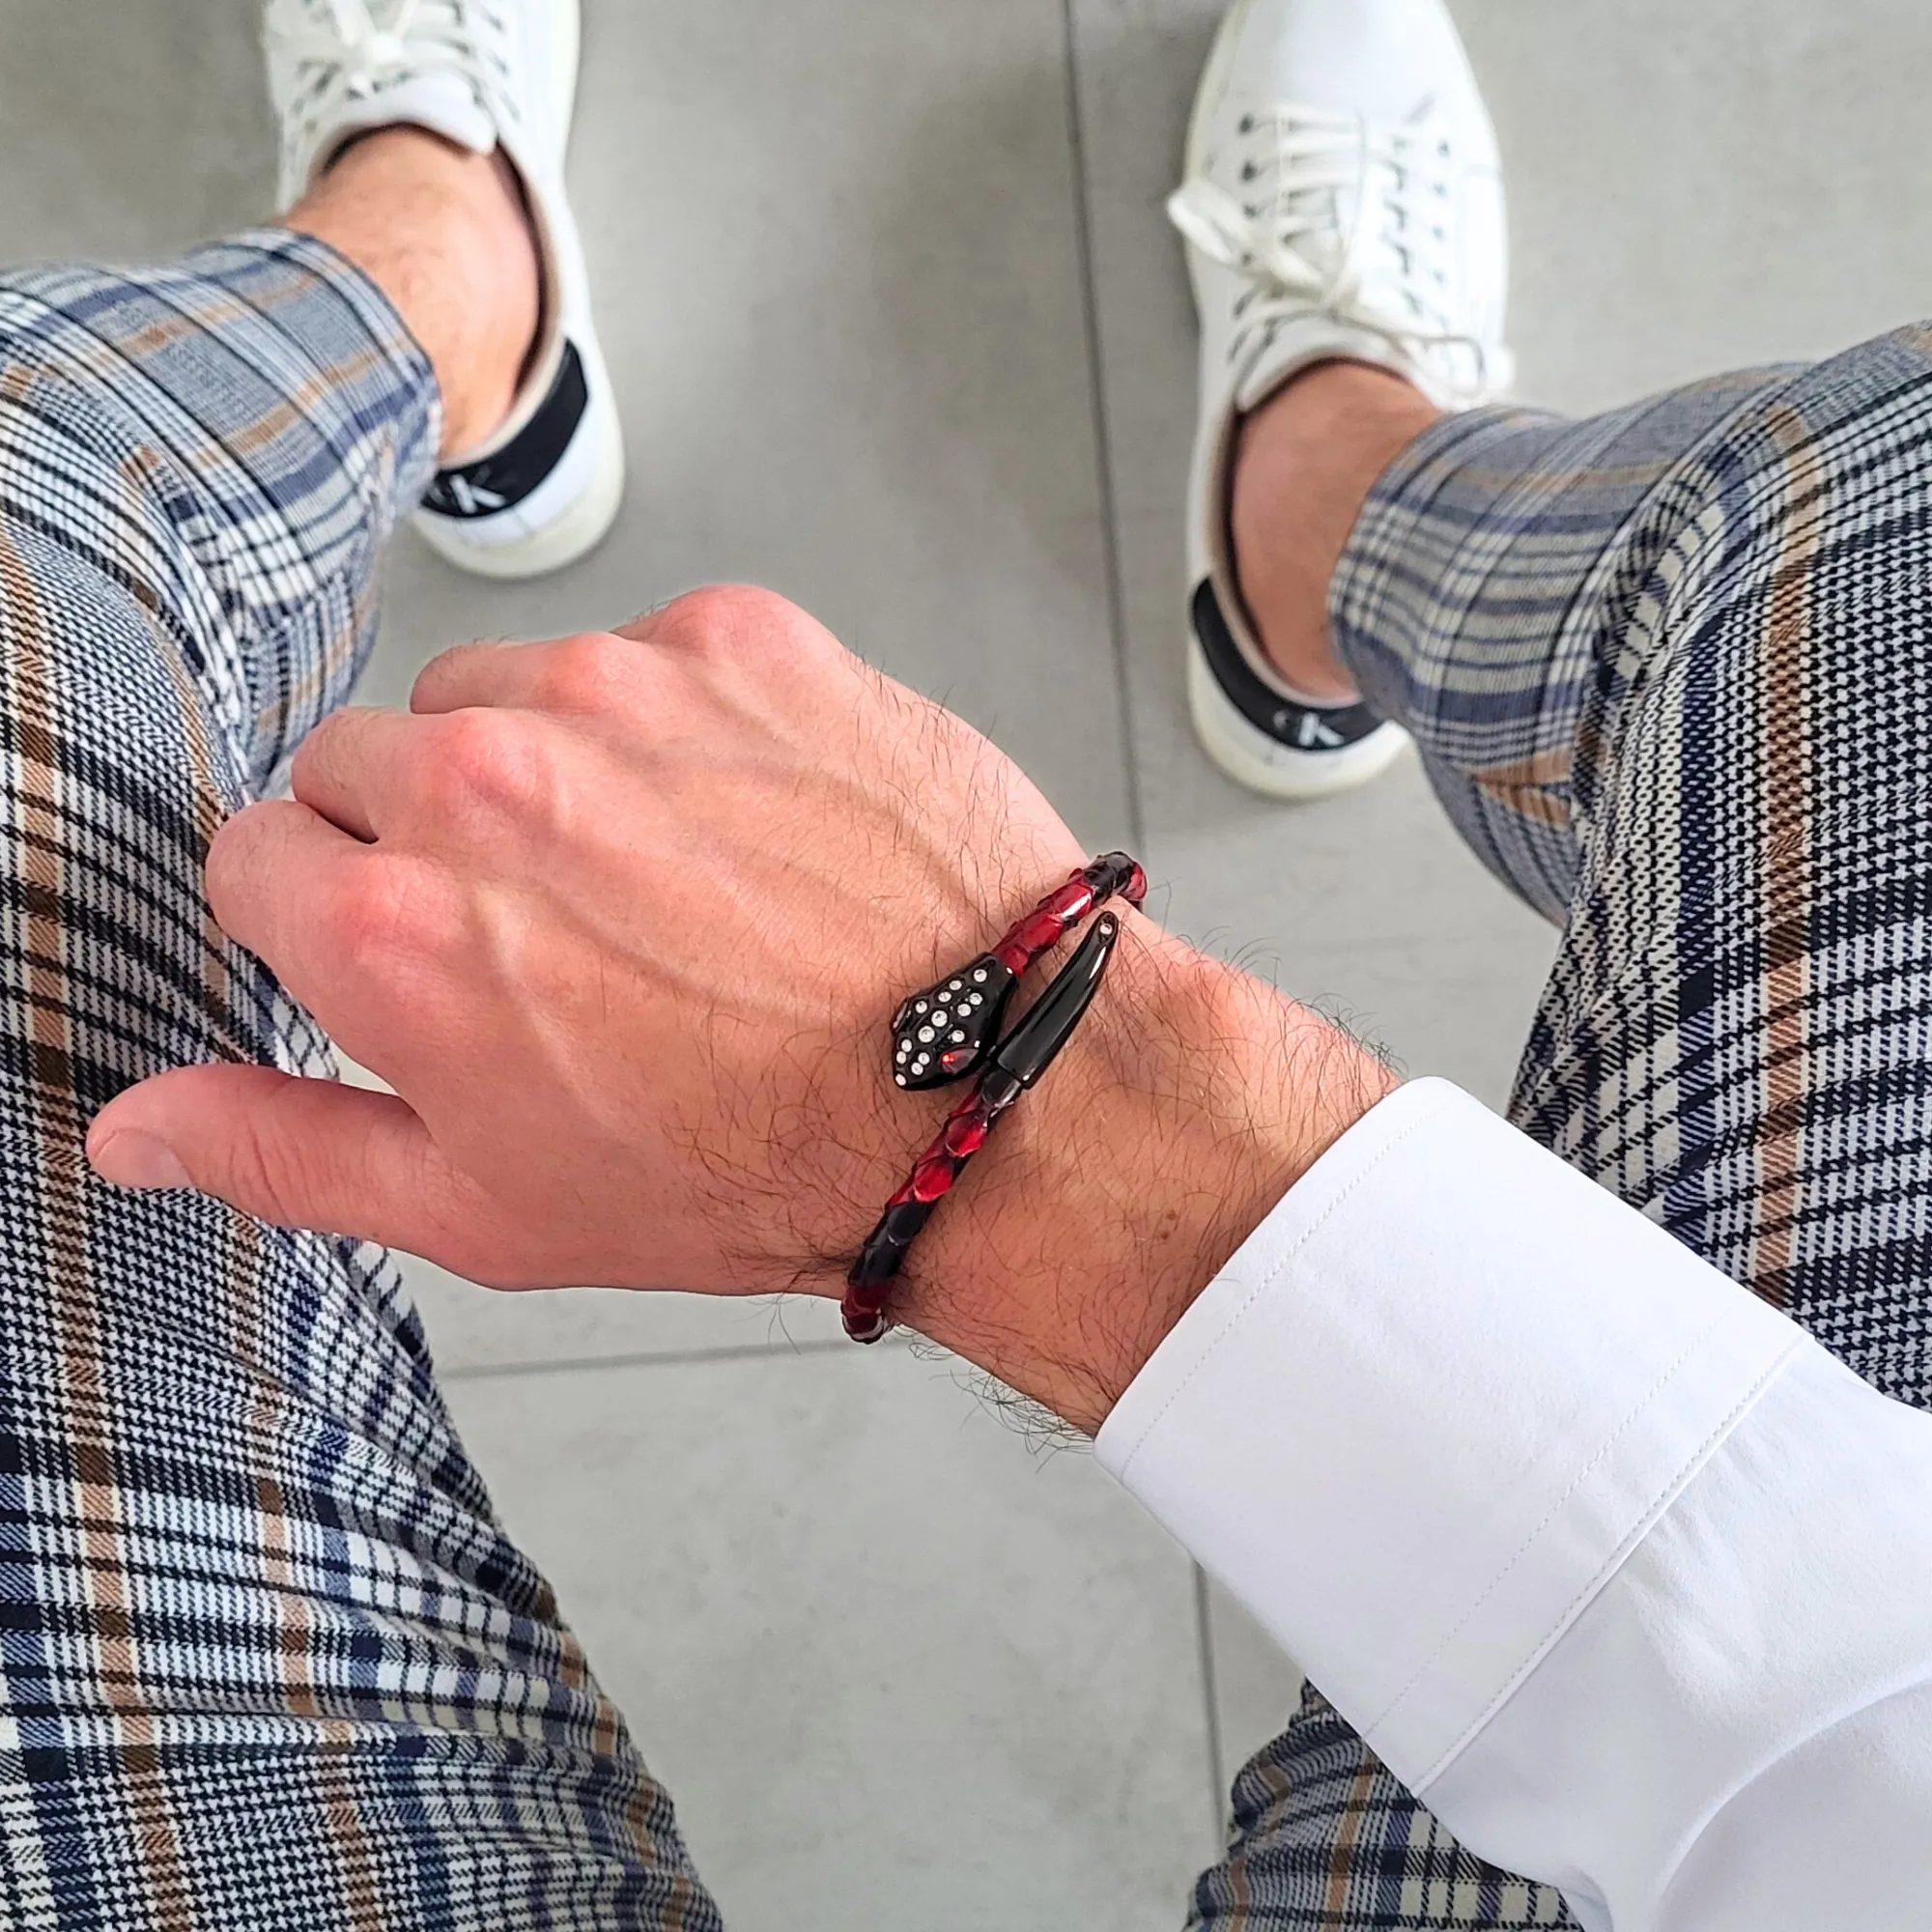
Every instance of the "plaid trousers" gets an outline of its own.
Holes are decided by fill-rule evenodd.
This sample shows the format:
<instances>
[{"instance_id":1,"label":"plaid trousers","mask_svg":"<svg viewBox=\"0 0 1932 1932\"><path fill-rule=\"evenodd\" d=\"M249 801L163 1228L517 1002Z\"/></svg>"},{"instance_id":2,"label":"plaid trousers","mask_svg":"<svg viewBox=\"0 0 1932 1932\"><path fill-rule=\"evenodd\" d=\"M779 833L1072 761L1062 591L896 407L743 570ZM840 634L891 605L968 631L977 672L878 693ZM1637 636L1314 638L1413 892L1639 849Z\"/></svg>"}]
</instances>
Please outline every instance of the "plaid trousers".
<instances>
[{"instance_id":1,"label":"plaid trousers","mask_svg":"<svg viewBox=\"0 0 1932 1932\"><path fill-rule=\"evenodd\" d=\"M65 269L0 277L0 1924L16 1928L717 1928L671 1816L537 1574L503 1538L438 1395L419 1324L386 1258L351 1242L272 1230L188 1195L133 1197L98 1184L82 1158L83 1125L117 1090L169 1065L229 1057L313 1075L332 1071L328 1045L264 967L227 943L207 913L198 874L213 828L269 785L304 732L347 695L372 636L374 569L384 537L432 474L440 415L431 370L380 293L320 243L279 233L245 238L138 277Z\"/></svg>"},{"instance_id":2,"label":"plaid trousers","mask_svg":"<svg viewBox=\"0 0 1932 1932\"><path fill-rule=\"evenodd\" d=\"M83 1125L112 1094L163 1066L220 1056L326 1074L328 1045L266 970L213 926L198 873L213 827L270 784L302 734L346 695L371 638L377 554L431 472L440 414L431 373L380 292L319 243L264 232L137 276L62 269L0 276L0 1924L32 1927L717 1928L673 1820L537 1575L502 1536L437 1393L419 1325L385 1257L355 1243L269 1229L193 1196L126 1196L96 1183L82 1157ZM1918 809L1926 779L1927 459L1932 360L1909 333L1813 370L1743 377L1586 424L1491 411L1432 431L1383 479L1336 582L1337 630L1375 701L1414 729L1449 810L1491 866L1567 928L1516 1096L1520 1123L1799 1319L1891 1394L1926 1401L1928 960ZM1302 1927L1506 1927L1568 1922L1556 1895L1469 1859L1318 1699L1240 1777L1230 1858L1196 1888L1198 1922Z\"/></svg>"},{"instance_id":3,"label":"plaid trousers","mask_svg":"<svg viewBox=\"0 0 1932 1932\"><path fill-rule=\"evenodd\" d=\"M1812 367L1730 376L1584 422L1502 407L1445 420L1412 445L1379 482L1352 535L1330 597L1337 641L1373 703L1414 732L1436 793L1467 842L1506 885L1562 927L1562 945L1519 1070L1511 1111L1517 1124L1793 1318L1892 1398L1932 1407L1932 332L1913 327ZM1228 1860L1198 1883L1192 1922L1204 1926L1420 1932L1573 1925L1557 1892L1490 1868L1458 1846L1313 1689L1292 1726L1240 1773Z\"/></svg>"}]
</instances>

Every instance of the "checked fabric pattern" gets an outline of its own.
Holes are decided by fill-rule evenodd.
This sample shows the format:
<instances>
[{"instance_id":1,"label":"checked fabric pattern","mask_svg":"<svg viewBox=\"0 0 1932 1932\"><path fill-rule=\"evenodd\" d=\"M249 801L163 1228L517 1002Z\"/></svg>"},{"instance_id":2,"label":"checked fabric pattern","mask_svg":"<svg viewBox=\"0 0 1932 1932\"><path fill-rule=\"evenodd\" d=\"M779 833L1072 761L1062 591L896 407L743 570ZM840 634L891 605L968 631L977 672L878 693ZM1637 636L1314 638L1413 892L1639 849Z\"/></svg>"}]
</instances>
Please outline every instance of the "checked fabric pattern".
<instances>
[{"instance_id":1,"label":"checked fabric pattern","mask_svg":"<svg viewBox=\"0 0 1932 1932\"><path fill-rule=\"evenodd\" d=\"M220 818L263 791L306 729L346 696L371 637L379 546L429 479L440 433L432 373L377 290L320 243L265 232L136 276L60 269L0 277L0 1926L133 1932L135 1928L663 1928L713 1932L719 1917L692 1871L666 1797L644 1770L541 1579L502 1536L436 1391L419 1325L386 1259L354 1244L270 1230L195 1197L128 1197L95 1183L82 1158L83 1125L114 1092L168 1065L222 1057L328 1072L328 1046L261 966L226 944L203 907L200 862Z\"/></svg>"},{"instance_id":2,"label":"checked fabric pattern","mask_svg":"<svg viewBox=\"0 0 1932 1932\"><path fill-rule=\"evenodd\" d=\"M671 1816L536 1574L501 1535L436 1391L419 1326L385 1258L359 1245L270 1230L195 1197L127 1197L95 1184L81 1155L83 1124L112 1093L161 1066L217 1055L324 1074L328 1046L269 975L212 927L198 885L202 854L220 818L267 788L303 732L346 695L370 639L379 547L427 481L439 434L431 373L377 290L318 243L265 232L138 276L59 270L0 277L0 1924L14 1928L716 1928ZM1337 632L1374 702L1410 726L1456 823L1492 867L1566 931L1517 1087L1518 1122L1797 1319L1889 1394L1932 1403L1932 1112L1927 839L1932 355L1910 330L1816 368L1730 378L1587 423L1490 410L1432 430L1380 483L1334 586ZM1572 1923L1553 1889L1492 1870L1455 1844L1314 1691L1292 1728L1240 1775L1230 1857L1196 1887L1196 1925L1484 1932Z\"/></svg>"},{"instance_id":3,"label":"checked fabric pattern","mask_svg":"<svg viewBox=\"0 0 1932 1932\"><path fill-rule=\"evenodd\" d=\"M1810 368L1732 376L1583 423L1505 408L1446 419L1382 477L1352 537L1330 598L1338 640L1371 701L1414 732L1435 789L1465 839L1507 885L1563 927L1563 943L1520 1069L1511 1114L1520 1126L1797 1320L1860 1374L1895 1399L1932 1407L1932 333L1914 327ZM1494 1871L1456 1844L1312 1690L1293 1725L1240 1774L1228 1860L1196 1887L1192 1924L1339 1932L1494 1932L1575 1924L1555 1890Z\"/></svg>"}]
</instances>

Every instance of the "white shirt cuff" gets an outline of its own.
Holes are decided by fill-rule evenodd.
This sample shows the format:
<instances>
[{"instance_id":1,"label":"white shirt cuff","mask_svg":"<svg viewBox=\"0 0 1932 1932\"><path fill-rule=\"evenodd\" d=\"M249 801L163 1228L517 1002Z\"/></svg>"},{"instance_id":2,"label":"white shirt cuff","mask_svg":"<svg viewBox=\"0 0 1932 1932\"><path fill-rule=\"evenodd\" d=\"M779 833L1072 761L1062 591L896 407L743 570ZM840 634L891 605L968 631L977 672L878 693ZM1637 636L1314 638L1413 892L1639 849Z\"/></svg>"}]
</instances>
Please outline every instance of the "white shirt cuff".
<instances>
[{"instance_id":1,"label":"white shirt cuff","mask_svg":"<svg viewBox=\"0 0 1932 1932\"><path fill-rule=\"evenodd\" d=\"M1411 1790L1426 1791L1578 1617L1798 1350L1802 1331L1450 1085L1430 1079L1398 1090L1323 1156L1192 1306L1116 1407L1096 1444L1101 1462L1265 1624Z\"/></svg>"}]
</instances>

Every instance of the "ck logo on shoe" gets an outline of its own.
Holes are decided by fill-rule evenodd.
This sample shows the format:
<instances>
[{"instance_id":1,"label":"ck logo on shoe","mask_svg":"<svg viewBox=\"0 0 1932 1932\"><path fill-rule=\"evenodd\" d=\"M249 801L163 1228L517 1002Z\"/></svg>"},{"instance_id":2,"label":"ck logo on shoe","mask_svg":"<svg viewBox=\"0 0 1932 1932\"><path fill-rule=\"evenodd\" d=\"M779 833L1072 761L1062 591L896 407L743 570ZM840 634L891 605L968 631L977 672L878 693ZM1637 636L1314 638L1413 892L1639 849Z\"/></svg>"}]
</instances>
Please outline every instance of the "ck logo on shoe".
<instances>
[{"instance_id":1,"label":"ck logo on shoe","mask_svg":"<svg viewBox=\"0 0 1932 1932\"><path fill-rule=\"evenodd\" d=\"M440 472L423 497L424 509L452 519L472 520L497 514L520 504L548 479L568 448L588 408L588 389L582 362L575 345L566 343L557 375L549 394L526 424L504 447L464 467Z\"/></svg>"},{"instance_id":2,"label":"ck logo on shoe","mask_svg":"<svg viewBox=\"0 0 1932 1932\"><path fill-rule=\"evenodd\" d=\"M1303 750L1333 750L1349 742L1316 711L1284 706L1276 711L1274 723L1277 734L1292 741Z\"/></svg>"},{"instance_id":3,"label":"ck logo on shoe","mask_svg":"<svg viewBox=\"0 0 1932 1932\"><path fill-rule=\"evenodd\" d=\"M508 499L502 495L472 481L469 475L461 471L449 473L445 485L459 514L467 516L485 514L507 507Z\"/></svg>"},{"instance_id":4,"label":"ck logo on shoe","mask_svg":"<svg viewBox=\"0 0 1932 1932\"><path fill-rule=\"evenodd\" d=\"M1219 688L1243 718L1283 746L1301 753L1318 754L1338 752L1357 743L1379 728L1381 720L1364 702L1322 709L1287 702L1247 662L1227 622L1210 581L1200 582L1191 602L1193 628L1208 668Z\"/></svg>"}]
</instances>

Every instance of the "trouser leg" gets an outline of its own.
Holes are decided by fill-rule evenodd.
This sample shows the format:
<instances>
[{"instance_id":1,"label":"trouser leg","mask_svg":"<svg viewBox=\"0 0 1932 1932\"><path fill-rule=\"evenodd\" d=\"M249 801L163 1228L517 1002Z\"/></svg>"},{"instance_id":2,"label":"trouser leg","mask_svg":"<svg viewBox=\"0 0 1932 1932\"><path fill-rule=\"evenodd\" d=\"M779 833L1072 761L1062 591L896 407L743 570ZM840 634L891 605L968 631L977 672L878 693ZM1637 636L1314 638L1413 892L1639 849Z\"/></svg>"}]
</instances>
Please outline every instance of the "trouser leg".
<instances>
[{"instance_id":1,"label":"trouser leg","mask_svg":"<svg viewBox=\"0 0 1932 1932\"><path fill-rule=\"evenodd\" d=\"M1422 438L1378 484L1337 576L1331 608L1342 651L1374 703L1413 729L1438 794L1469 843L1508 885L1563 925L1563 942L1518 1076L1516 1123L1802 1323L1889 1395L1932 1406L1932 336L1913 328L1804 371L1756 371L1578 424L1504 410L1447 421ZM1454 1843L1314 1691L1293 1725L1240 1775L1230 1858L1196 1889L1200 1922L1315 1928L1506 1928L1569 1922L1553 1890L1492 1871Z\"/></svg>"},{"instance_id":2,"label":"trouser leg","mask_svg":"<svg viewBox=\"0 0 1932 1932\"><path fill-rule=\"evenodd\" d=\"M371 638L379 549L434 467L440 412L430 369L377 289L318 242L269 232L137 275L64 269L0 276L0 1923L50 1927L713 1927L671 1816L535 1572L502 1535L437 1392L419 1324L386 1258L352 1242L270 1229L192 1195L130 1196L96 1182L81 1153L84 1125L113 1093L169 1065L222 1057L326 1074L327 1044L263 966L226 943L206 911L199 872L221 818L260 794L308 728L346 695Z\"/></svg>"}]
</instances>

